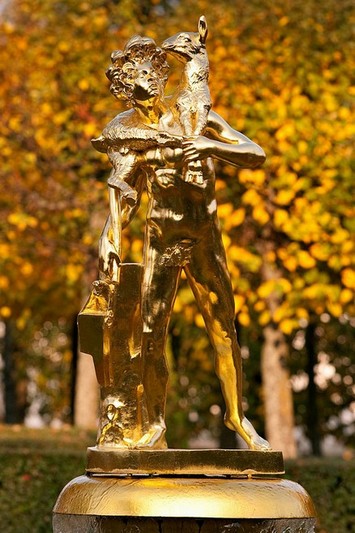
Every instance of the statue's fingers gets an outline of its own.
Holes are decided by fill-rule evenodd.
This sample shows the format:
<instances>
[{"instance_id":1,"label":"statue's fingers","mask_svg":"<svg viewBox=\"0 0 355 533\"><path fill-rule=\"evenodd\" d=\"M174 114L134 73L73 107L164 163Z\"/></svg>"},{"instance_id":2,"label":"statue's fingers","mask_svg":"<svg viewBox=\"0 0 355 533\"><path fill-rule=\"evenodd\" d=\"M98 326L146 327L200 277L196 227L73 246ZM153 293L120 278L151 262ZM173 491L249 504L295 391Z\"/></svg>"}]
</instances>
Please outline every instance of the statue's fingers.
<instances>
[{"instance_id":1,"label":"statue's fingers","mask_svg":"<svg viewBox=\"0 0 355 533\"><path fill-rule=\"evenodd\" d=\"M185 156L184 161L188 163L190 162L197 161L198 159L198 155L195 153L188 155Z\"/></svg>"},{"instance_id":2,"label":"statue's fingers","mask_svg":"<svg viewBox=\"0 0 355 533\"><path fill-rule=\"evenodd\" d=\"M183 149L185 149L187 147L193 146L194 142L192 139L188 140L190 139L185 139L182 143Z\"/></svg>"},{"instance_id":3,"label":"statue's fingers","mask_svg":"<svg viewBox=\"0 0 355 533\"><path fill-rule=\"evenodd\" d=\"M194 147L189 147L185 149L184 148L183 153L185 157L193 155L197 155L196 151Z\"/></svg>"}]
</instances>

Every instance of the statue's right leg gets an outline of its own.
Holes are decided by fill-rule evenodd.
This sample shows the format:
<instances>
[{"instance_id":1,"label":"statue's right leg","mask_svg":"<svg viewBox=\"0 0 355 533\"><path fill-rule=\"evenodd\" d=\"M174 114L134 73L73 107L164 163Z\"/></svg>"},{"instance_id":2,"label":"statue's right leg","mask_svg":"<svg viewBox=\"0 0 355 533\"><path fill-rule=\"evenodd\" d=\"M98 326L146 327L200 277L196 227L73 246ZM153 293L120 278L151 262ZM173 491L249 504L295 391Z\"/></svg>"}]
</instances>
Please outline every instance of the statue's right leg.
<instances>
[{"instance_id":1,"label":"statue's right leg","mask_svg":"<svg viewBox=\"0 0 355 533\"><path fill-rule=\"evenodd\" d=\"M148 432L141 439L137 446L151 448L161 448L166 447L165 436L165 416L166 393L168 378L168 372L165 354L165 346L169 321L176 295L178 282L181 271L181 266L165 266L160 263L161 254L158 250L149 247L146 251L143 278L142 282L141 307L143 325L142 346L143 376L143 383L147 406L150 427Z\"/></svg>"}]
</instances>

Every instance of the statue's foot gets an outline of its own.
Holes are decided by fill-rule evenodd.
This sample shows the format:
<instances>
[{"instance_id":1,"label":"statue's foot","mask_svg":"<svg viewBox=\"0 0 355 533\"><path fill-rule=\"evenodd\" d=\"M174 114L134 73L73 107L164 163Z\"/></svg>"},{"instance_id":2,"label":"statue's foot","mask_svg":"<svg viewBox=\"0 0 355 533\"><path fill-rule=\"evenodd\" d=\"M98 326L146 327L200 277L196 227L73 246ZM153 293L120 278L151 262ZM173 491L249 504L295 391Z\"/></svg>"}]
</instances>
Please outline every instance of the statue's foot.
<instances>
[{"instance_id":1,"label":"statue's foot","mask_svg":"<svg viewBox=\"0 0 355 533\"><path fill-rule=\"evenodd\" d=\"M243 417L243 420L235 419L232 417L225 416L225 425L230 429L235 432L246 441L250 449L258 451L270 451L271 447L267 440L264 439L258 435L253 426L247 418Z\"/></svg>"},{"instance_id":2,"label":"statue's foot","mask_svg":"<svg viewBox=\"0 0 355 533\"><path fill-rule=\"evenodd\" d=\"M147 448L148 449L167 449L167 443L165 437L166 428L165 425L156 424L150 426L149 431L144 434L138 442L135 447L141 449Z\"/></svg>"}]
</instances>

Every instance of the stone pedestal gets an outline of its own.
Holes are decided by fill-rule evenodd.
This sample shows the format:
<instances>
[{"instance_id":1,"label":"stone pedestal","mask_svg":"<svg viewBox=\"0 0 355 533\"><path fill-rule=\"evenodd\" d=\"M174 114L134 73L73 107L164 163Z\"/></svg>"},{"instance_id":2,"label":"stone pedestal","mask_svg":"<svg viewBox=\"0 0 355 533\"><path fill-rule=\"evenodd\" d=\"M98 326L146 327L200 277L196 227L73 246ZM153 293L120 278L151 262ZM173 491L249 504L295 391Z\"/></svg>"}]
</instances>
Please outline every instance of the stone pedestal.
<instances>
[{"instance_id":1,"label":"stone pedestal","mask_svg":"<svg viewBox=\"0 0 355 533\"><path fill-rule=\"evenodd\" d=\"M123 451L89 448L87 473L71 481L61 492L54 509L53 525L54 533L102 533L234 533L314 533L316 513L311 498L299 484L281 478L283 471L282 453L277 452L257 452L241 450L193 450Z\"/></svg>"}]
</instances>

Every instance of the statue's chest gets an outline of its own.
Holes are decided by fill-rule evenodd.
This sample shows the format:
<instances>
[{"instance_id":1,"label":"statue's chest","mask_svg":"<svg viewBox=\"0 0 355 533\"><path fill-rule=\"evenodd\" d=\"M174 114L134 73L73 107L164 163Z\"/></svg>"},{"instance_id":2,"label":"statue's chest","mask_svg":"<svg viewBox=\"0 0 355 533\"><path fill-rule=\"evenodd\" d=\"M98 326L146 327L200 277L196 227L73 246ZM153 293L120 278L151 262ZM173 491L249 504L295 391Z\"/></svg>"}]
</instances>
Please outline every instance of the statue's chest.
<instances>
[{"instance_id":1,"label":"statue's chest","mask_svg":"<svg viewBox=\"0 0 355 533\"><path fill-rule=\"evenodd\" d=\"M180 123L176 120L176 118L173 113L170 111L163 116L162 116L159 122L159 130L164 131L171 134L179 135L183 135L183 130Z\"/></svg>"}]
</instances>

